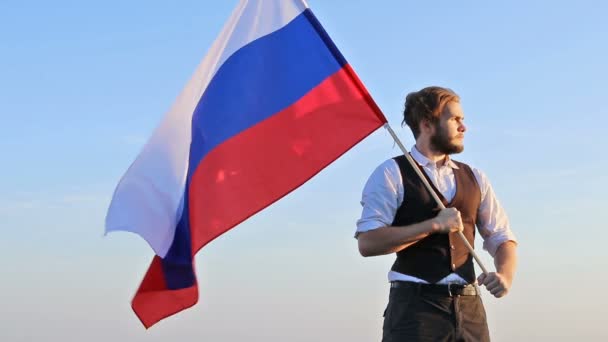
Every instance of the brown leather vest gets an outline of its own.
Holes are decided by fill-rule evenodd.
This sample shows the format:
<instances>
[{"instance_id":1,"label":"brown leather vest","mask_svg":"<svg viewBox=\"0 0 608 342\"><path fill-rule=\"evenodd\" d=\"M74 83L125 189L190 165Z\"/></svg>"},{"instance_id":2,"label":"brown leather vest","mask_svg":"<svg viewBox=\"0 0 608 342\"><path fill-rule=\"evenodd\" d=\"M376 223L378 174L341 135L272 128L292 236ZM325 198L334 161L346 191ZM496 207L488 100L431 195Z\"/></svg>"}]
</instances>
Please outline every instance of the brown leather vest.
<instances>
[{"instance_id":1,"label":"brown leather vest","mask_svg":"<svg viewBox=\"0 0 608 342\"><path fill-rule=\"evenodd\" d=\"M392 267L393 271L412 276L434 283L440 280L449 274L455 272L471 284L475 281L475 272L472 257L456 232L448 234L432 234L397 253L397 258ZM436 216L440 209L404 155L393 158L398 164L402 175L404 190L404 196L403 203L397 211L392 226L405 226L427 220ZM455 207L460 211L464 227L464 234L470 244L474 244L476 218L481 199L480 188L470 167L466 164L454 161L459 168L453 170L455 178L456 190L454 197L450 203L446 200L433 184L424 171L422 172L446 207Z\"/></svg>"}]
</instances>

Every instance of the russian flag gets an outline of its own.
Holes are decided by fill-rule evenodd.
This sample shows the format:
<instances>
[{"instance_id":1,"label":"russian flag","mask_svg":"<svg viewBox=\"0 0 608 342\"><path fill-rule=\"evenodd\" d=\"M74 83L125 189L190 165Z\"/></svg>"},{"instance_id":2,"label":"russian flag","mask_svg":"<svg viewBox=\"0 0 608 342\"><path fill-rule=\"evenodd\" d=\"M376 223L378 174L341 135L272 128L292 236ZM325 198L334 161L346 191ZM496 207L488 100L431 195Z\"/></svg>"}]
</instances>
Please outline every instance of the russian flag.
<instances>
[{"instance_id":1,"label":"russian flag","mask_svg":"<svg viewBox=\"0 0 608 342\"><path fill-rule=\"evenodd\" d=\"M217 40L153 135L118 184L106 216L106 232L121 230L138 234L149 243L156 254L132 302L133 309L146 328L169 316L194 305L199 300L193 256L206 244L298 187L386 122L384 116L304 1L298 0L241 0Z\"/></svg>"}]
</instances>

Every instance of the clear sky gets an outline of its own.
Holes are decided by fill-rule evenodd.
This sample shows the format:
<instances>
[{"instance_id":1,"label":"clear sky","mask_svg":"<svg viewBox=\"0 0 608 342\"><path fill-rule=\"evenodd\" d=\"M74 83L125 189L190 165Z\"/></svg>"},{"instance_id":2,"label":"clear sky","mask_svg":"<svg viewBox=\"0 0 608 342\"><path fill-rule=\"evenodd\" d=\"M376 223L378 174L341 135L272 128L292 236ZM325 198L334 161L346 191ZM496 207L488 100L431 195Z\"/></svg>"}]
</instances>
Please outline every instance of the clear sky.
<instances>
[{"instance_id":1,"label":"clear sky","mask_svg":"<svg viewBox=\"0 0 608 342\"><path fill-rule=\"evenodd\" d=\"M370 172L382 161L400 153L384 130L380 129L292 194L209 244L196 257L200 289L200 304L145 331L130 309L130 301L153 255L146 243L134 234L115 233L103 238L104 217L114 187L181 90L223 26L237 1L55 1L6 1L0 4L0 248L0 341L8 341L292 341L378 341L388 293L386 274L394 257L360 258L353 235L360 212L360 192ZM429 85L444 85L460 93L468 127L465 152L455 158L480 168L489 176L519 239L520 266L510 295L498 301L483 293L494 341L606 341L606 289L608 258L605 214L607 186L606 130L608 77L608 1L507 1L502 2L309 0L309 5L365 84L407 146L414 142L409 130L399 128L405 94ZM479 242L477 248L488 266L494 266Z\"/></svg>"}]
</instances>

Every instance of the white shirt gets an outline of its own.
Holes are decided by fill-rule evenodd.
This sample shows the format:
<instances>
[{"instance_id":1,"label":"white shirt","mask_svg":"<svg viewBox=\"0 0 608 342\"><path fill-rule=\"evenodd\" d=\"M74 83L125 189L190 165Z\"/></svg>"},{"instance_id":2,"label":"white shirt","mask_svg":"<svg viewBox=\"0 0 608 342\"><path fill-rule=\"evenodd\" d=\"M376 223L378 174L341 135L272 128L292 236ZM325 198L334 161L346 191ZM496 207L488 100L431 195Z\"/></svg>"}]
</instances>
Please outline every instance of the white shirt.
<instances>
[{"instance_id":1,"label":"white shirt","mask_svg":"<svg viewBox=\"0 0 608 342\"><path fill-rule=\"evenodd\" d=\"M402 204L405 190L403 184L399 167L395 160L389 159L379 166L370 176L363 190L361 204L363 208L361 217L357 222L356 238L359 233L391 225L397 211ZM510 227L507 215L496 197L489 181L483 172L475 168L471 167L481 192L481 200L477 215L477 228L484 241L483 247L493 257L501 244L507 241L517 241ZM424 156L414 146L411 151L413 159L420 164L435 186L448 201L452 200L456 191L455 177L452 169L458 169L457 165L447 157L446 162L441 166L437 167L435 163ZM388 275L389 281L410 281L426 283L426 281L412 276L390 271ZM452 273L438 282L438 284L457 283L466 284L466 281L456 274Z\"/></svg>"}]
</instances>

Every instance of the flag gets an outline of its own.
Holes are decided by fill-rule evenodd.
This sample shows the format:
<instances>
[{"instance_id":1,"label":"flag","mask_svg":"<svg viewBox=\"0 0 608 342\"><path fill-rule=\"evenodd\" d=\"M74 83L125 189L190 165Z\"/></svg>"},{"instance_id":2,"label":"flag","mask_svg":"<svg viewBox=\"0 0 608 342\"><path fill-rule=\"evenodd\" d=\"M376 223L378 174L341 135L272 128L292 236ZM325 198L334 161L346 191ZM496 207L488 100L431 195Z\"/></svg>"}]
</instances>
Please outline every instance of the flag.
<instances>
[{"instance_id":1,"label":"flag","mask_svg":"<svg viewBox=\"0 0 608 342\"><path fill-rule=\"evenodd\" d=\"M198 301L197 279L195 275L194 256L207 243L294 190L386 122L385 118L353 71L304 1L298 0L241 0L217 39L189 82L141 152L117 185L106 218L106 232L121 230L136 233L146 240L156 254L132 302L133 309L146 328L167 317L192 306Z\"/></svg>"}]
</instances>

